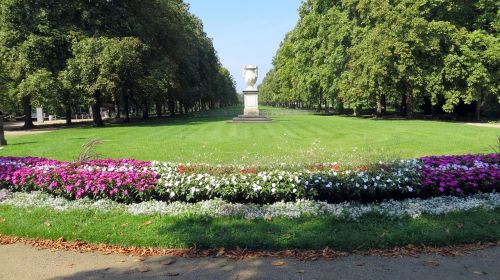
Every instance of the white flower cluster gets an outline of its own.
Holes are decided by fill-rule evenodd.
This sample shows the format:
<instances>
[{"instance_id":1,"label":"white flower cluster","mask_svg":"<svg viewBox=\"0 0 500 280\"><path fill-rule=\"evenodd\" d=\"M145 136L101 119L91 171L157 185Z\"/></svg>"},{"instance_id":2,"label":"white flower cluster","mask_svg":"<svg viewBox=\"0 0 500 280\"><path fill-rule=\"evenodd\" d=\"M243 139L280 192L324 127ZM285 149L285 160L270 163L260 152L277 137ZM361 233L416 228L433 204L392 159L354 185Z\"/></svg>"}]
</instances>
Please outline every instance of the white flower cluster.
<instances>
[{"instance_id":1,"label":"white flower cluster","mask_svg":"<svg viewBox=\"0 0 500 280\"><path fill-rule=\"evenodd\" d=\"M7 205L20 208L48 208L60 211L74 210L111 211L127 212L133 215L199 216L220 217L234 217L248 219L265 219L271 217L292 218L326 216L334 217L339 219L355 221L366 215L377 214L391 219L408 218L417 218L423 214L432 215L440 215L460 211L466 211L476 209L486 209L490 210L500 208L500 193L479 194L463 198L455 197L440 197L428 199L409 199L401 201L390 201L369 204L349 203L331 204L306 200L302 200L295 202L280 202L264 205L230 203L217 199L195 203L151 201L128 205L115 202L105 199L94 201L86 199L71 201L39 192L27 193L10 193L3 191L0 194L0 205Z\"/></svg>"},{"instance_id":2,"label":"white flower cluster","mask_svg":"<svg viewBox=\"0 0 500 280\"><path fill-rule=\"evenodd\" d=\"M383 198L385 194L398 197L411 196L415 188L420 182L419 171L421 162L417 160L392 161L386 165L381 165L376 171L350 170L335 171L332 167L337 165L323 164L326 169L318 170L310 170L306 169L299 171L273 169L266 171L254 172L225 173L211 174L200 172L195 173L180 171L180 165L164 162L153 162L151 169L160 176L157 191L164 200L196 202L216 198L220 198L226 201L243 201L262 203L285 200L290 201L301 199L339 201L349 201L370 200L371 193L376 193ZM182 169L190 169L190 164L182 165Z\"/></svg>"}]
</instances>

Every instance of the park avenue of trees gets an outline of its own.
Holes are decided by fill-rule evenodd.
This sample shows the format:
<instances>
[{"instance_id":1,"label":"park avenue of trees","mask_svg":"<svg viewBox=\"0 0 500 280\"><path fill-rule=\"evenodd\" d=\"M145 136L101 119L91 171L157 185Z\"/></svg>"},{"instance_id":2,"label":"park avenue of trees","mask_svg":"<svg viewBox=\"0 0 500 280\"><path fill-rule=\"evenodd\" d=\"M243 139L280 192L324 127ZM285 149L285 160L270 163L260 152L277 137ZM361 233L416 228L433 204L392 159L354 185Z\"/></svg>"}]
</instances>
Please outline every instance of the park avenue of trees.
<instances>
[{"instance_id":1,"label":"park avenue of trees","mask_svg":"<svg viewBox=\"0 0 500 280\"><path fill-rule=\"evenodd\" d=\"M66 117L67 123L80 110L87 111L91 105L95 124L104 125L100 113L102 109L129 121L131 112L140 113L146 119L152 111L159 116L166 113L173 115L231 105L238 101L233 80L228 71L221 66L212 42L203 31L202 22L188 11L188 5L181 0L93 0L89 1L73 0L1 0L0 5L0 109L6 115L25 116L25 128L33 127L31 116L34 106L43 106L44 110Z\"/></svg>"},{"instance_id":2,"label":"park avenue of trees","mask_svg":"<svg viewBox=\"0 0 500 280\"><path fill-rule=\"evenodd\" d=\"M273 61L274 68L266 77L261 87L262 98L266 103L285 107L327 109L342 113L348 111L358 114L362 111L370 111L381 117L388 108L410 118L417 112L436 115L455 112L460 115L468 114L479 119L483 113L499 115L500 109L498 101L500 94L500 1L494 0L447 1L431 0L306 0L300 8L300 19L295 28L285 38Z\"/></svg>"}]
</instances>

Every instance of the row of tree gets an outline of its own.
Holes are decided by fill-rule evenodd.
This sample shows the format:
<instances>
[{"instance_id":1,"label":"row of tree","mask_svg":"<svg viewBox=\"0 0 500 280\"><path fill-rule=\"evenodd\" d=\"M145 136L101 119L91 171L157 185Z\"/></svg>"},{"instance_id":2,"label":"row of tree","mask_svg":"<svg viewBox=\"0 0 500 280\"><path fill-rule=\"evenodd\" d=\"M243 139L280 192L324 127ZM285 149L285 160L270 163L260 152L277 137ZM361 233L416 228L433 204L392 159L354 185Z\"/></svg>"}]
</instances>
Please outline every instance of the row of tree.
<instances>
[{"instance_id":1,"label":"row of tree","mask_svg":"<svg viewBox=\"0 0 500 280\"><path fill-rule=\"evenodd\" d=\"M95 125L103 125L100 112L102 107L109 109L129 122L131 112L140 112L145 119L153 110L159 116L167 112L172 115L178 113L183 114L192 111L231 105L237 102L234 82L228 71L221 66L212 42L204 32L202 22L189 12L189 6L180 0L1 0L0 8L0 108L5 114L24 115L26 128L33 126L31 118L32 106L41 106L56 114L64 114L69 124L77 109L92 107Z\"/></svg>"},{"instance_id":2,"label":"row of tree","mask_svg":"<svg viewBox=\"0 0 500 280\"><path fill-rule=\"evenodd\" d=\"M287 34L273 61L274 67L265 78L261 87L263 102L288 107L332 108L342 112L347 106L357 114L362 109L370 109L378 115L383 115L389 107L411 118L416 110L434 114L458 111L464 108L475 112L477 119L481 114L481 110L491 105L498 114L500 91L500 2L495 0L472 0L466 1L450 0L306 0L299 9L300 19L295 28Z\"/></svg>"}]
</instances>

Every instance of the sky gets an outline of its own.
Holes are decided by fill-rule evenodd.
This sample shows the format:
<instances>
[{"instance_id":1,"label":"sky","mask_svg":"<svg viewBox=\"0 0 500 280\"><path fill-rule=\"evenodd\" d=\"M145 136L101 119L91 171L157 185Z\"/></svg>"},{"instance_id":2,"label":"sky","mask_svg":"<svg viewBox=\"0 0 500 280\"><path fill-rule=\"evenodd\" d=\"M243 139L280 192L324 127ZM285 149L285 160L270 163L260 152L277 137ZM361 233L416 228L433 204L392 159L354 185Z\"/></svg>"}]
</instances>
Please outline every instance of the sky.
<instances>
[{"instance_id":1,"label":"sky","mask_svg":"<svg viewBox=\"0 0 500 280\"><path fill-rule=\"evenodd\" d=\"M190 5L190 12L196 15L203 21L204 29L208 36L213 39L214 45L223 66L229 69L237 84L237 91L241 92L246 86L243 80L243 67L249 64L256 65L260 68L257 84L261 83L265 75L272 68L272 60L281 42L287 33L293 29L298 20L298 9L302 0L186 0Z\"/></svg>"}]
</instances>

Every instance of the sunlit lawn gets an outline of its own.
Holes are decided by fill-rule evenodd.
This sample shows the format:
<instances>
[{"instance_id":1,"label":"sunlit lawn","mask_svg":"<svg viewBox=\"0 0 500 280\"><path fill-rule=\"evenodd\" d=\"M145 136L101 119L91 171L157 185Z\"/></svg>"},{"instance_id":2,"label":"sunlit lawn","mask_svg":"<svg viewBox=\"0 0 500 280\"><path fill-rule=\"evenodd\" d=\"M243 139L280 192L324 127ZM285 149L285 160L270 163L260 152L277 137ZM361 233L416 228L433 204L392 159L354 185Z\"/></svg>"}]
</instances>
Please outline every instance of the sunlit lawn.
<instances>
[{"instance_id":1,"label":"sunlit lawn","mask_svg":"<svg viewBox=\"0 0 500 280\"><path fill-rule=\"evenodd\" d=\"M275 119L274 123L256 124L232 124L227 121L240 112L241 108L232 108L208 113L202 116L172 120L166 119L135 123L127 125L109 125L105 128L81 127L60 130L49 133L14 137L8 137L9 145L0 152L0 156L37 156L71 161L79 153L82 144L92 139L99 139L105 142L97 149L104 157L183 162L224 163L248 163L263 164L279 162L311 163L321 161L356 161L375 160L386 158L408 158L429 155L477 153L493 152L500 129L468 126L458 123L415 120L381 120L334 116L321 116L299 111L266 108L267 113Z\"/></svg>"}]
</instances>

